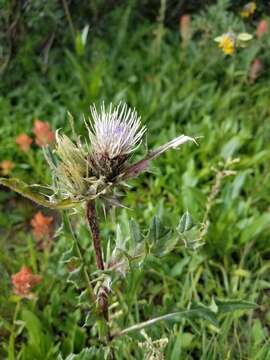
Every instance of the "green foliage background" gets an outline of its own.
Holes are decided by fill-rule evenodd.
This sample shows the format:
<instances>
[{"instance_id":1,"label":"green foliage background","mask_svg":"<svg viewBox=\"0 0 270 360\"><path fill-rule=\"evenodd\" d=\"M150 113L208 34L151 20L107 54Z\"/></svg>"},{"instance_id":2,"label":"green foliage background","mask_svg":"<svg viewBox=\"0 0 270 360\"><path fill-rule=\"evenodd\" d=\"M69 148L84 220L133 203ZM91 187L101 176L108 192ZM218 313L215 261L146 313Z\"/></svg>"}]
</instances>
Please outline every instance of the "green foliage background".
<instances>
[{"instance_id":1,"label":"green foliage background","mask_svg":"<svg viewBox=\"0 0 270 360\"><path fill-rule=\"evenodd\" d=\"M135 218L144 229L154 215L159 215L167 226L176 226L182 214L188 210L198 224L202 221L208 196L215 181L215 169L223 169L223 165L229 158L239 158L232 168L236 175L224 178L209 215L210 226L206 235L204 247L196 252L182 249L160 259L149 259L143 267L134 269L114 292L112 302L118 301L124 309L116 320L120 328L187 306L193 299L210 305L212 297L242 299L256 302L259 306L255 311L246 313L240 311L221 319L220 328L215 327L206 320L159 323L146 331L153 340L167 337L169 341L165 354L165 359L269 359L269 306L269 225L270 177L269 67L269 35L253 39L246 49L239 49L233 57L225 57L213 39L229 29L254 34L258 21L267 17L267 5L257 1L258 8L254 17L243 22L238 12L244 2L231 1L207 2L163 1L166 9L163 23L160 3L153 1L69 1L2 1L0 15L1 27L0 69L1 73L0 119L0 160L11 159L16 166L11 174L30 183L49 183L50 176L40 149L34 147L30 155L21 153L15 143L16 136L23 132L31 134L34 119L39 118L50 123L54 129L61 128L67 132L71 132L67 118L67 110L74 114L77 131L85 135L82 114L88 114L90 104L123 100L137 109L148 129L147 141L150 149L182 133L201 137L200 146L186 145L179 151L172 151L155 161L152 171L131 182L133 186L122 202L132 210L116 210L117 220L124 229L130 218ZM0 274L0 335L2 346L0 357L10 359L56 359L60 351L64 359L88 346L91 326L83 327L86 314L77 309L76 289L64 282L68 272L60 261L62 253L67 250L67 233L55 236L53 250L49 255L38 251L28 224L37 208L1 187L0 198ZM44 280L39 289L37 302L25 301L19 310L17 322L12 326L16 304L12 296L10 276L18 270L25 263L44 276ZM119 359L139 359L144 355L137 342L142 340L140 335L118 339L115 344ZM178 28L179 14L191 13L192 39L186 47L182 46ZM264 62L264 71L254 84L249 81L250 64L257 56ZM103 238L113 240L116 226L113 218L103 229ZM100 349L97 353L91 342L92 350L73 358L80 359L104 358ZM89 246L87 229L83 222L80 227L80 237L85 248ZM87 24L89 28L87 40L83 43L81 33ZM89 261L95 263L89 248Z\"/></svg>"}]
</instances>

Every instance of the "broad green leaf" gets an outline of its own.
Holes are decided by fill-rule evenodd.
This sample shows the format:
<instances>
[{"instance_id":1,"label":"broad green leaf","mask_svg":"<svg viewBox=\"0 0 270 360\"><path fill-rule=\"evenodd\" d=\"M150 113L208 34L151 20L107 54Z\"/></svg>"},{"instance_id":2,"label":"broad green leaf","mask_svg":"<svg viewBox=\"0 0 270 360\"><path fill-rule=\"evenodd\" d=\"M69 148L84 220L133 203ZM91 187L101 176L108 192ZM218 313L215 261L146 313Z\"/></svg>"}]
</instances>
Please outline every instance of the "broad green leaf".
<instances>
[{"instance_id":1,"label":"broad green leaf","mask_svg":"<svg viewBox=\"0 0 270 360\"><path fill-rule=\"evenodd\" d=\"M152 242L156 242L161 239L165 237L170 231L164 227L160 219L156 216L152 219L152 221L149 228L149 233L148 237L151 243Z\"/></svg>"},{"instance_id":2,"label":"broad green leaf","mask_svg":"<svg viewBox=\"0 0 270 360\"><path fill-rule=\"evenodd\" d=\"M34 313L29 310L24 309L22 312L22 319L25 323L25 325L28 331L29 341L29 342L39 348L42 342L42 325L39 319Z\"/></svg>"},{"instance_id":3,"label":"broad green leaf","mask_svg":"<svg viewBox=\"0 0 270 360\"><path fill-rule=\"evenodd\" d=\"M148 241L150 241L146 244L149 245L149 249L152 254L159 257L163 256L171 251L175 246L178 241L177 235L176 237L171 230L165 227L164 226L159 218L160 217L155 216L152 220L152 221L149 228L148 237Z\"/></svg>"},{"instance_id":4,"label":"broad green leaf","mask_svg":"<svg viewBox=\"0 0 270 360\"><path fill-rule=\"evenodd\" d=\"M13 178L11 179L4 178L0 178L0 184L7 187L23 196L23 197L27 198L36 203L39 205L49 208L54 209L62 209L71 208L75 206L78 202L71 201L70 199L61 200L56 202L50 201L44 196L38 193L33 191L29 185L18 179Z\"/></svg>"}]
</instances>

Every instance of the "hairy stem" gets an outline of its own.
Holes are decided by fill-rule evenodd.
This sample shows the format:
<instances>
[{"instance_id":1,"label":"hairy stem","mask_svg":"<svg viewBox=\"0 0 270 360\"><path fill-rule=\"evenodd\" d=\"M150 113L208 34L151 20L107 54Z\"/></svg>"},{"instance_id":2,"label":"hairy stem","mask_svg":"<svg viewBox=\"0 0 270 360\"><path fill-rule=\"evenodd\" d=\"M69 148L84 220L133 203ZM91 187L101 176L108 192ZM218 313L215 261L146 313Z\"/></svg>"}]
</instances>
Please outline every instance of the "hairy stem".
<instances>
[{"instance_id":1,"label":"hairy stem","mask_svg":"<svg viewBox=\"0 0 270 360\"><path fill-rule=\"evenodd\" d=\"M100 233L99 228L96 212L95 202L90 200L87 204L87 218L92 235L93 242L96 259L96 263L99 270L104 270L104 265L101 247Z\"/></svg>"},{"instance_id":2,"label":"hairy stem","mask_svg":"<svg viewBox=\"0 0 270 360\"><path fill-rule=\"evenodd\" d=\"M96 259L96 263L99 270L104 270L104 265L102 253L101 244L100 234L96 210L95 202L90 200L87 204L87 209L86 213L89 226L91 231L94 249ZM105 287L100 289L97 299L99 305L101 309L104 319L108 322L108 291Z\"/></svg>"}]
</instances>

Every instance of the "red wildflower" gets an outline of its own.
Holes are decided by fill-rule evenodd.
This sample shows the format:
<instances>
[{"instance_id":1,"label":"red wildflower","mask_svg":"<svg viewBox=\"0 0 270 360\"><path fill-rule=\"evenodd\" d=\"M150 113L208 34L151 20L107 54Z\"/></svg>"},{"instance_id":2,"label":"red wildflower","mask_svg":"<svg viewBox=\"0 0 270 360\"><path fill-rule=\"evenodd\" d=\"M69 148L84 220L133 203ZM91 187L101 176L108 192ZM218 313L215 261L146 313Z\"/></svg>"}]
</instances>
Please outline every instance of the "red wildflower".
<instances>
[{"instance_id":1,"label":"red wildflower","mask_svg":"<svg viewBox=\"0 0 270 360\"><path fill-rule=\"evenodd\" d=\"M51 131L50 126L48 122L44 122L38 119L37 118L34 122L34 130L33 130L36 137L35 141L38 146L41 146L39 147L45 146L53 142L55 138L55 135L53 131Z\"/></svg>"},{"instance_id":2,"label":"red wildflower","mask_svg":"<svg viewBox=\"0 0 270 360\"><path fill-rule=\"evenodd\" d=\"M24 133L23 133L16 137L16 143L23 152L27 152L29 150L33 140L29 136Z\"/></svg>"},{"instance_id":3,"label":"red wildflower","mask_svg":"<svg viewBox=\"0 0 270 360\"><path fill-rule=\"evenodd\" d=\"M180 17L180 33L184 44L187 44L189 41L191 37L190 17L189 15L188 15L184 15Z\"/></svg>"},{"instance_id":4,"label":"red wildflower","mask_svg":"<svg viewBox=\"0 0 270 360\"><path fill-rule=\"evenodd\" d=\"M40 240L45 237L49 237L50 236L52 231L52 227L53 217L47 217L42 214L42 212L38 211L31 221L31 224L34 235L36 239L36 240Z\"/></svg>"},{"instance_id":5,"label":"red wildflower","mask_svg":"<svg viewBox=\"0 0 270 360\"><path fill-rule=\"evenodd\" d=\"M256 80L259 76L263 70L263 65L262 61L258 58L255 58L252 63L250 69L249 73L249 77L251 81L251 82L255 82Z\"/></svg>"},{"instance_id":6,"label":"red wildflower","mask_svg":"<svg viewBox=\"0 0 270 360\"><path fill-rule=\"evenodd\" d=\"M265 34L268 32L268 22L266 20L262 20L258 23L256 31L256 35L259 39L260 38Z\"/></svg>"},{"instance_id":7,"label":"red wildflower","mask_svg":"<svg viewBox=\"0 0 270 360\"><path fill-rule=\"evenodd\" d=\"M38 275L33 274L31 269L25 266L22 266L21 270L17 273L13 275L12 276L12 283L14 287L14 292L19 296L28 298L31 297L31 289L42 281L42 277Z\"/></svg>"},{"instance_id":8,"label":"red wildflower","mask_svg":"<svg viewBox=\"0 0 270 360\"><path fill-rule=\"evenodd\" d=\"M12 161L8 160L4 160L0 163L1 173L6 176L10 174L10 173L14 167L15 166Z\"/></svg>"}]
</instances>

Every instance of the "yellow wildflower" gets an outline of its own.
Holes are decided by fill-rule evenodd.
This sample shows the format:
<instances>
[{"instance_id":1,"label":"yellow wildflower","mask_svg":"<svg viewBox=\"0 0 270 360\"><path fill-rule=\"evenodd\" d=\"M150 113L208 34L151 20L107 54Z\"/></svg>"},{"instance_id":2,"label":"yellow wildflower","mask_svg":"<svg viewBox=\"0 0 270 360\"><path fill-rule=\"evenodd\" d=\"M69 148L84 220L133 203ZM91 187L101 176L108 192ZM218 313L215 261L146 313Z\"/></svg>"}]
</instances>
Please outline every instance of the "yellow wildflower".
<instances>
[{"instance_id":1,"label":"yellow wildflower","mask_svg":"<svg viewBox=\"0 0 270 360\"><path fill-rule=\"evenodd\" d=\"M244 18L248 18L249 16L253 15L253 14L255 11L257 7L255 2L250 2L245 5L240 13L240 16Z\"/></svg>"},{"instance_id":2,"label":"yellow wildflower","mask_svg":"<svg viewBox=\"0 0 270 360\"><path fill-rule=\"evenodd\" d=\"M232 55L238 47L246 47L248 42L252 39L252 35L247 33L237 33L230 31L227 32L215 38L214 41L219 43L219 48L221 48L226 55Z\"/></svg>"},{"instance_id":3,"label":"yellow wildflower","mask_svg":"<svg viewBox=\"0 0 270 360\"><path fill-rule=\"evenodd\" d=\"M221 36L219 42L219 47L222 48L223 52L227 55L231 55L234 53L236 46L236 41L235 37L233 33L228 33Z\"/></svg>"}]
</instances>

